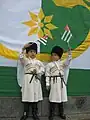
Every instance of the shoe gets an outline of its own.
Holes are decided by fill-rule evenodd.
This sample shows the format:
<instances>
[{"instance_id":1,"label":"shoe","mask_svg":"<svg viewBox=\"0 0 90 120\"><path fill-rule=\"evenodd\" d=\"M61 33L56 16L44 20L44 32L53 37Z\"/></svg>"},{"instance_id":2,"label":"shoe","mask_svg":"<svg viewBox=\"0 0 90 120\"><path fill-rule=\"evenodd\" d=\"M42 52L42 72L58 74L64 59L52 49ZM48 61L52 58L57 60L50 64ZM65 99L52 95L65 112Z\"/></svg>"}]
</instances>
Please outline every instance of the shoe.
<instances>
[{"instance_id":1,"label":"shoe","mask_svg":"<svg viewBox=\"0 0 90 120\"><path fill-rule=\"evenodd\" d=\"M25 120L29 117L25 115L24 115L19 119L21 120Z\"/></svg>"},{"instance_id":2,"label":"shoe","mask_svg":"<svg viewBox=\"0 0 90 120\"><path fill-rule=\"evenodd\" d=\"M33 120L40 120L38 116L37 115L33 115Z\"/></svg>"},{"instance_id":3,"label":"shoe","mask_svg":"<svg viewBox=\"0 0 90 120\"><path fill-rule=\"evenodd\" d=\"M50 117L47 119L52 120L53 120L53 117Z\"/></svg>"},{"instance_id":4,"label":"shoe","mask_svg":"<svg viewBox=\"0 0 90 120\"><path fill-rule=\"evenodd\" d=\"M65 114L61 114L60 117L62 119L66 120L66 115Z\"/></svg>"}]
</instances>

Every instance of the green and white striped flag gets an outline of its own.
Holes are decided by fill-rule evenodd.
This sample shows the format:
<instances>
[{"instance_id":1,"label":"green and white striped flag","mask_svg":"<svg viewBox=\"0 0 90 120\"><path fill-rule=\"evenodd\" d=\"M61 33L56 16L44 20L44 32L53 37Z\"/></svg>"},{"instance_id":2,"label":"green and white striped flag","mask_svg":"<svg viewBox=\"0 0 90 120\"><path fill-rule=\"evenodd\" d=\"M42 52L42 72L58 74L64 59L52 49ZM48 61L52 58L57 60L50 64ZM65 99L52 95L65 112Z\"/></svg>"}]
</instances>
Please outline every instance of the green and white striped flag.
<instances>
[{"instance_id":1,"label":"green and white striped flag","mask_svg":"<svg viewBox=\"0 0 90 120\"><path fill-rule=\"evenodd\" d=\"M72 36L72 34L70 30L68 25L66 25L65 30L61 38L63 40L67 42L68 43L69 43Z\"/></svg>"}]
</instances>

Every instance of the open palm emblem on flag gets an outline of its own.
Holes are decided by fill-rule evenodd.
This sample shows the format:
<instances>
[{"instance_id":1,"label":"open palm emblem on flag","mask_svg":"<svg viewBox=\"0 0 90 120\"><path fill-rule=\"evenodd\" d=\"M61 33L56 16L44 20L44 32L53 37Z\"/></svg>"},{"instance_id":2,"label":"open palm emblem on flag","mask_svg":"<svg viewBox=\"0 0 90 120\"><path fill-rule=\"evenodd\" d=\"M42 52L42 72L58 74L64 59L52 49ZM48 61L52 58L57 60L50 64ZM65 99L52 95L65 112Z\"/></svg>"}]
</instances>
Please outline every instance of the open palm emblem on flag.
<instances>
[{"instance_id":1,"label":"open palm emblem on flag","mask_svg":"<svg viewBox=\"0 0 90 120\"><path fill-rule=\"evenodd\" d=\"M68 25L66 25L65 30L61 38L63 40L67 42L68 44L71 39L72 35L72 34Z\"/></svg>"}]
</instances>

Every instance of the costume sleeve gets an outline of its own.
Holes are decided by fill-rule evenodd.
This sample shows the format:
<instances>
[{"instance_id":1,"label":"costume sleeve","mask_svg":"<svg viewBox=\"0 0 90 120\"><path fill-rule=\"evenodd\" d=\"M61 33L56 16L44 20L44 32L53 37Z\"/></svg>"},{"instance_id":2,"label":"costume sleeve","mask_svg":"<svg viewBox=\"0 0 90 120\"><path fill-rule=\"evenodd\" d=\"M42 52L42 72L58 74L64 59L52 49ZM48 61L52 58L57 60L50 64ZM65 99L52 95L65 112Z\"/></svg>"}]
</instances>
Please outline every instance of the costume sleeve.
<instances>
[{"instance_id":1,"label":"costume sleeve","mask_svg":"<svg viewBox=\"0 0 90 120\"><path fill-rule=\"evenodd\" d=\"M68 79L70 66L70 61L71 63L72 57L71 50L68 51L68 56L66 60L63 62L64 72L64 79L67 84Z\"/></svg>"},{"instance_id":2,"label":"costume sleeve","mask_svg":"<svg viewBox=\"0 0 90 120\"><path fill-rule=\"evenodd\" d=\"M67 84L69 73L69 69L70 69L68 65L66 68L65 66L64 73L64 79Z\"/></svg>"},{"instance_id":3,"label":"costume sleeve","mask_svg":"<svg viewBox=\"0 0 90 120\"><path fill-rule=\"evenodd\" d=\"M24 53L20 53L19 56L18 60L17 61L17 81L19 86L22 87L23 79L24 81L24 65L25 61L26 57L25 59L25 54Z\"/></svg>"},{"instance_id":4,"label":"costume sleeve","mask_svg":"<svg viewBox=\"0 0 90 120\"><path fill-rule=\"evenodd\" d=\"M19 86L22 87L23 79L24 81L24 67L21 63L19 59L17 62L17 81Z\"/></svg>"},{"instance_id":5,"label":"costume sleeve","mask_svg":"<svg viewBox=\"0 0 90 120\"><path fill-rule=\"evenodd\" d=\"M46 86L50 86L50 65L48 63L46 66L45 77L46 75Z\"/></svg>"},{"instance_id":6,"label":"costume sleeve","mask_svg":"<svg viewBox=\"0 0 90 120\"><path fill-rule=\"evenodd\" d=\"M66 60L63 62L63 66L64 68L69 66L72 59L72 57L71 50L68 51L68 56Z\"/></svg>"},{"instance_id":7,"label":"costume sleeve","mask_svg":"<svg viewBox=\"0 0 90 120\"><path fill-rule=\"evenodd\" d=\"M27 60L26 54L24 50L23 52L20 53L19 58L19 59L22 65L23 64L24 65L26 60Z\"/></svg>"}]
</instances>

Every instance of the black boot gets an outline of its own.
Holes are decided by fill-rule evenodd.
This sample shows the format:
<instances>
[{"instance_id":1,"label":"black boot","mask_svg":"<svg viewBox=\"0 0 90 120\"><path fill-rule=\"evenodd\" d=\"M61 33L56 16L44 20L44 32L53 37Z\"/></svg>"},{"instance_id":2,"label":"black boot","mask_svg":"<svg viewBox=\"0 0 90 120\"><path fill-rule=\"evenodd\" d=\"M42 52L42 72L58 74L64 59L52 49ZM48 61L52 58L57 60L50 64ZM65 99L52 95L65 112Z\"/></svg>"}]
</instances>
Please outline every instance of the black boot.
<instances>
[{"instance_id":1,"label":"black boot","mask_svg":"<svg viewBox=\"0 0 90 120\"><path fill-rule=\"evenodd\" d=\"M26 102L24 104L24 111L23 116L19 119L22 120L26 120L28 118L29 108L29 104L30 103Z\"/></svg>"},{"instance_id":2,"label":"black boot","mask_svg":"<svg viewBox=\"0 0 90 120\"><path fill-rule=\"evenodd\" d=\"M61 103L59 103L59 114L60 118L66 120L66 115L64 113L64 109L63 102Z\"/></svg>"},{"instance_id":3,"label":"black boot","mask_svg":"<svg viewBox=\"0 0 90 120\"><path fill-rule=\"evenodd\" d=\"M23 115L20 119L21 120L26 120L28 117L27 113L25 111Z\"/></svg>"},{"instance_id":4,"label":"black boot","mask_svg":"<svg viewBox=\"0 0 90 120\"><path fill-rule=\"evenodd\" d=\"M35 103L32 103L32 111L33 119L36 120L40 120L38 116L38 111L37 102L33 102Z\"/></svg>"},{"instance_id":5,"label":"black boot","mask_svg":"<svg viewBox=\"0 0 90 120\"><path fill-rule=\"evenodd\" d=\"M53 120L54 116L55 104L56 103L50 102L50 104L49 108L50 106L49 111L49 120Z\"/></svg>"}]
</instances>

